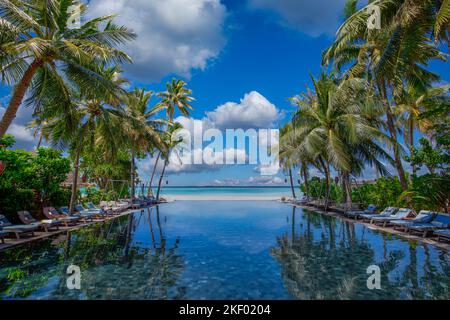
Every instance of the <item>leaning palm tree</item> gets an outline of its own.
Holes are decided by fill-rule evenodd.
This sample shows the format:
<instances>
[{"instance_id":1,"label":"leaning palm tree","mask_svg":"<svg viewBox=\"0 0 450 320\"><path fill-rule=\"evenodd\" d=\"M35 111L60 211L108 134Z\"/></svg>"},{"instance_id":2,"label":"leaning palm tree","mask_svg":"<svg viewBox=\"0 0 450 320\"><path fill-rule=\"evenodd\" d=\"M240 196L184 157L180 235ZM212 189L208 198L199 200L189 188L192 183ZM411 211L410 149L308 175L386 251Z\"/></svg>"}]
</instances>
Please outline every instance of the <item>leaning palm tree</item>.
<instances>
[{"instance_id":1,"label":"leaning palm tree","mask_svg":"<svg viewBox=\"0 0 450 320\"><path fill-rule=\"evenodd\" d=\"M182 130L182 125L178 123L169 124L167 130L162 134L163 140L163 147L161 150L161 155L164 160L163 168L159 179L156 198L156 201L159 201L162 182L165 172L167 166L170 162L171 155L178 157L178 161L182 162L181 161L177 147L183 142L183 137L177 133L181 128Z\"/></svg>"},{"instance_id":2,"label":"leaning palm tree","mask_svg":"<svg viewBox=\"0 0 450 320\"><path fill-rule=\"evenodd\" d=\"M70 85L77 84L82 92L87 87L96 88L102 91L106 89L114 93L115 87L96 71L95 66L100 63L120 63L132 60L129 56L115 47L135 38L134 34L125 27L115 25L112 21L113 16L105 16L96 18L86 22L76 29L70 27L70 23L74 18L71 14L70 7L76 6L82 16L88 7L73 0L0 0L0 73L1 83L14 87L9 105L0 122L0 137L4 135L14 118L22 102L38 111L43 105L64 103L70 105ZM28 99L23 101L26 94Z\"/></svg>"}]
</instances>

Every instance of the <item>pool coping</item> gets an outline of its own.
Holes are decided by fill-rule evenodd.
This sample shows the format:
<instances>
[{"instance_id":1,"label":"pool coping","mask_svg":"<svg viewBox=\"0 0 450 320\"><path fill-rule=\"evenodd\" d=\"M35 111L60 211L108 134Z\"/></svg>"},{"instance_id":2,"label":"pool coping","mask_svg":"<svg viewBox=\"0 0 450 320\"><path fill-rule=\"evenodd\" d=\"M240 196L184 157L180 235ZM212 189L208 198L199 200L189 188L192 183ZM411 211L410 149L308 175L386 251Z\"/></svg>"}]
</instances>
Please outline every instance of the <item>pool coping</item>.
<instances>
[{"instance_id":1,"label":"pool coping","mask_svg":"<svg viewBox=\"0 0 450 320\"><path fill-rule=\"evenodd\" d=\"M357 220L346 217L336 212L324 211L310 206L295 204L287 202L283 203L296 207L308 210L322 214L328 216L337 218L344 221L349 222L355 223L363 225L369 229L374 231L378 231L386 233L395 235L404 239L409 240L420 242L428 245L432 245L442 250L447 251L447 254L450 254L450 243L439 242L431 238L425 238L411 234L406 233L389 227L384 227L368 223L361 220Z\"/></svg>"}]
</instances>

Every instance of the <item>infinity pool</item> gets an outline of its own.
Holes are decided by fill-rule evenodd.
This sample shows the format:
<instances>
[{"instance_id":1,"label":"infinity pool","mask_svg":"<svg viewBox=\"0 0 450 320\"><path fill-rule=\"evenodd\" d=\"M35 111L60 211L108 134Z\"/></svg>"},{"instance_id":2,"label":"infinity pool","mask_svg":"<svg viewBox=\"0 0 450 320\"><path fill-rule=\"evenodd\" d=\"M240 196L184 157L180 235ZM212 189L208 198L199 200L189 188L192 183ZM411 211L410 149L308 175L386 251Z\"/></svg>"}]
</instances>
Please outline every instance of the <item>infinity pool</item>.
<instances>
[{"instance_id":1,"label":"infinity pool","mask_svg":"<svg viewBox=\"0 0 450 320\"><path fill-rule=\"evenodd\" d=\"M391 235L370 230L359 224L354 224L276 202L262 201L255 202L237 201L179 201L154 208L29 245L15 248L0 253L0 299L450 299L450 263L449 254L429 245L406 241ZM66 288L68 265L78 265L81 271L81 290ZM375 264L381 269L380 290L367 288L367 267Z\"/></svg>"}]
</instances>

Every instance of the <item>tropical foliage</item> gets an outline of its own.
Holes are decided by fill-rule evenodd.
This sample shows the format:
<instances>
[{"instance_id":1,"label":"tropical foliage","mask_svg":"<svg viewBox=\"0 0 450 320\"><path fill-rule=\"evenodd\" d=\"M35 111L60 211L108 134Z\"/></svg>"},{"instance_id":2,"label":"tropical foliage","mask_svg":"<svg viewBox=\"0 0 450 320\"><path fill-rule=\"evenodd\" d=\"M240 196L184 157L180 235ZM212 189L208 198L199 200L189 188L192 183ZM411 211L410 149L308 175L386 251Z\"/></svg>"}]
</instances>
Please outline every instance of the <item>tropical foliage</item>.
<instances>
[{"instance_id":1,"label":"tropical foliage","mask_svg":"<svg viewBox=\"0 0 450 320\"><path fill-rule=\"evenodd\" d=\"M312 78L313 88L291 99L297 109L291 120L292 128L281 140L281 159L293 167L299 167L303 182L302 188L308 197L322 197L326 204L331 200L344 201L349 208L354 201L364 204L373 203L383 206L397 204L422 207L426 204L436 210L447 210L450 198L446 188L442 189L442 184L449 183L448 160L449 86L439 83L440 76L426 68L431 60L446 60L447 55L441 51L443 42L448 43L449 26L448 1L417 0L387 0L371 1L369 5L375 4L380 8L383 28L371 30L367 27L370 11L367 6L359 9L356 0L350 0L344 8L346 20L339 29L334 42L323 54L323 66L331 66L331 73ZM354 180L360 179L367 168L373 168L380 177L398 176L379 180L374 184L367 184L354 190ZM313 167L324 175L324 181L309 181L308 169ZM323 191L319 196L313 187L319 183L323 184ZM426 167L431 174L419 177L421 167ZM404 167L404 160L411 163L411 175ZM419 148L415 140L416 135L423 135ZM332 184L332 172L341 185Z\"/></svg>"},{"instance_id":2,"label":"tropical foliage","mask_svg":"<svg viewBox=\"0 0 450 320\"><path fill-rule=\"evenodd\" d=\"M15 214L18 210L29 209L40 209L47 204L62 205L67 204L68 199L66 195L70 195L65 188L61 187L62 182L64 182L70 169L70 161L62 156L61 152L50 148L40 148L34 153L21 150L14 150L4 147L0 147L0 160L4 164L5 168L0 180L0 206L2 209L2 213L14 218ZM4 136L3 141L9 140L8 144L12 147L11 141L11 137Z\"/></svg>"}]
</instances>

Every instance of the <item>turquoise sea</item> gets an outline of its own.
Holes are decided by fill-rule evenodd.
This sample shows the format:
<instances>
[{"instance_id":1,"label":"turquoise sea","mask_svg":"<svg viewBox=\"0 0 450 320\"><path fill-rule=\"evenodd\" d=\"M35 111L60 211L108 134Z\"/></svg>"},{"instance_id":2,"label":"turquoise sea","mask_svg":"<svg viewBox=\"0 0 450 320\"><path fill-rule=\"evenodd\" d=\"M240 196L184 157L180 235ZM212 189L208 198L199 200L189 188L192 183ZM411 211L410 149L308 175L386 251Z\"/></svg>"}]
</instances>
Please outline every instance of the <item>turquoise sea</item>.
<instances>
[{"instance_id":1,"label":"turquoise sea","mask_svg":"<svg viewBox=\"0 0 450 320\"><path fill-rule=\"evenodd\" d=\"M198 187L175 187L172 186L168 187L163 187L161 192L163 196L173 197L180 196L203 196L207 197L212 196L225 196L229 197L235 195L241 197L260 197L280 198L284 196L288 197L291 196L291 191L290 187L225 187L210 186ZM300 196L300 191L298 187L296 187L296 194ZM142 193L142 188L139 188L138 193ZM144 193L148 189L144 188ZM152 190L156 191L156 187Z\"/></svg>"}]
</instances>

